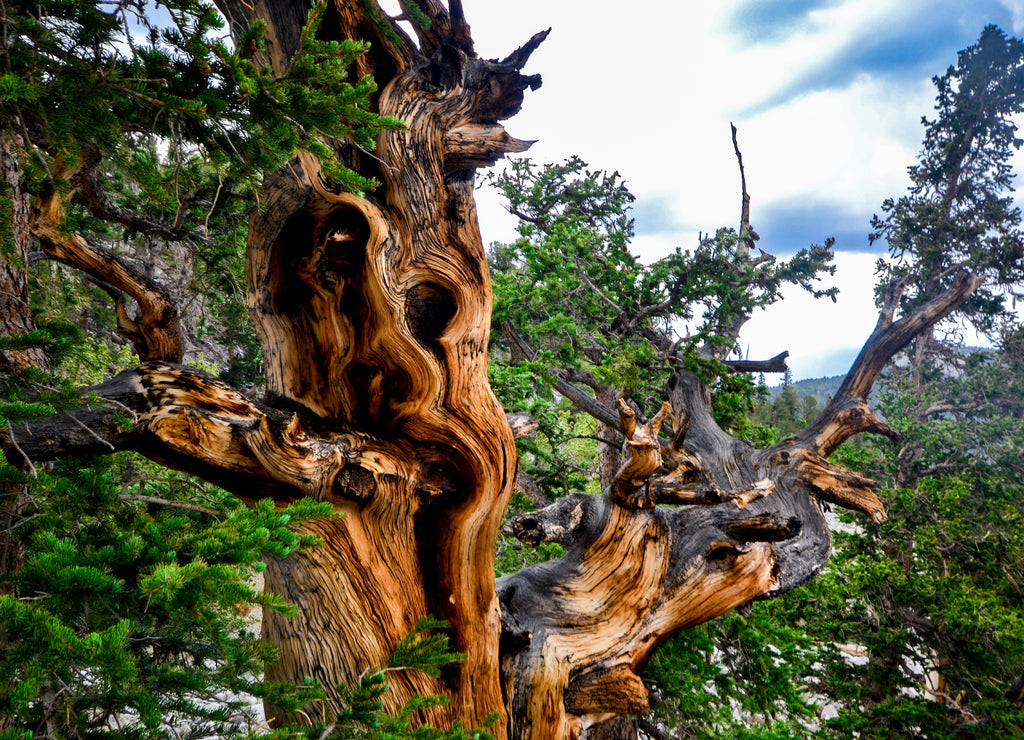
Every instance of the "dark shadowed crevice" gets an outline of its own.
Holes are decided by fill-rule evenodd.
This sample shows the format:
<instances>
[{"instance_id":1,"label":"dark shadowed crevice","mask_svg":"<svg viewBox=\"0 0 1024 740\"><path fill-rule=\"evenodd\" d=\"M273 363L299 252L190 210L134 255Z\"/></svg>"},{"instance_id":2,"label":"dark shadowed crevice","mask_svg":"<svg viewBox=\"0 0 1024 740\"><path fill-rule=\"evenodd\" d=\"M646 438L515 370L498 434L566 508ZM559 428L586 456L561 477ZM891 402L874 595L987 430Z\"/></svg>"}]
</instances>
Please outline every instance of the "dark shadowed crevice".
<instances>
[{"instance_id":1,"label":"dark shadowed crevice","mask_svg":"<svg viewBox=\"0 0 1024 740\"><path fill-rule=\"evenodd\" d=\"M413 286L408 292L406 298L406 318L410 331L420 344L438 354L441 350L438 340L444 333L456 312L457 308L454 298L448 290L433 282L426 282Z\"/></svg>"}]
</instances>

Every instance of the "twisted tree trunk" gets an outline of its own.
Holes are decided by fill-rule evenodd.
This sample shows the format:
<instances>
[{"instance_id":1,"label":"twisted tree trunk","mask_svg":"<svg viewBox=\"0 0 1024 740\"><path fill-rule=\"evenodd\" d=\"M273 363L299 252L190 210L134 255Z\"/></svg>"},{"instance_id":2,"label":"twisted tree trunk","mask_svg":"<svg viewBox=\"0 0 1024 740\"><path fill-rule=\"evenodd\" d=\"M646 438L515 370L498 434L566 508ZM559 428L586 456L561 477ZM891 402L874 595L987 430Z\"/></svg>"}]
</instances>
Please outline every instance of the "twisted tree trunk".
<instances>
[{"instance_id":1,"label":"twisted tree trunk","mask_svg":"<svg viewBox=\"0 0 1024 740\"><path fill-rule=\"evenodd\" d=\"M648 694L637 672L666 638L749 601L796 587L815 575L831 551L821 500L884 516L870 482L824 460L844 439L865 430L895 435L867 409L866 395L885 362L917 333L949 313L977 284L973 276L908 318L893 323L893 299L834 402L802 434L758 451L716 427L705 388L691 375L677 375L661 413L647 423L593 401L597 418L622 430L631 453L602 497L573 496L509 523L510 531L526 543L560 542L567 555L494 582L494 543L517 472L512 434L486 380L491 288L473 201L474 170L528 145L507 135L499 122L513 115L540 78L520 73L544 32L500 62L477 57L459 1L399 0L429 16L429 28L413 24L415 39L373 3L335 1L321 29L329 37L371 40L358 72L378 79L377 113L401 117L407 130L384 132L373 155L339 141L339 157L382 184L364 199L330 189L312 160L301 157L267 180L261 210L251 220L247 264L249 307L263 346L269 395L257 403L205 374L181 366L177 314L162 289L75 235L56 229L67 191L35 199L33 231L51 257L96 274L138 303L141 315L132 320L120 306L121 327L147 362L95 388L103 404L37 421L20 441L27 454L42 459L65 453L132 449L215 482L247 501L266 496L284 502L304 496L333 503L341 518L309 525L326 545L268 566L266 584L301 607L294 620L267 615L264 634L281 648L281 661L267 669L268 678L288 682L314 676L328 687L354 682L367 667L380 666L421 615L448 619L454 647L469 657L436 679L416 674L392 676L392 707L416 693L448 693L452 703L423 715L432 723L478 725L497 712L496 735L535 740L576 737L590 724L646 710ZM296 48L308 7L306 0L219 1L236 32L258 17L268 22L266 61L283 70ZM88 180L86 159L64 175L72 192ZM127 408L134 420L128 429L114 417ZM658 438L672 419L668 441Z\"/></svg>"}]
</instances>

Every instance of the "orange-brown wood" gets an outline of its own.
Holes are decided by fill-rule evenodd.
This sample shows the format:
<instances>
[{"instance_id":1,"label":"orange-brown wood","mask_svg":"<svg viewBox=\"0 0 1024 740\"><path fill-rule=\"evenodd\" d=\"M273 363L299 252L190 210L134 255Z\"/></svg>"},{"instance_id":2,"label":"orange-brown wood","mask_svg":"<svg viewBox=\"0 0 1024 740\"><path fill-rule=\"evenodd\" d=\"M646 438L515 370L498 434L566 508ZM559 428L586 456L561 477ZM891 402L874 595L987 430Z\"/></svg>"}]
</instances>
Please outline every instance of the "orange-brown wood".
<instances>
[{"instance_id":1,"label":"orange-brown wood","mask_svg":"<svg viewBox=\"0 0 1024 740\"><path fill-rule=\"evenodd\" d=\"M754 599L792 589L811 579L830 554L831 540L822 511L823 500L885 517L872 483L825 460L842 441L863 430L897 436L869 410L866 396L888 358L962 302L979 284L968 272L944 295L896 321L893 295L842 389L818 420L788 440L761 451L729 435L715 424L707 388L688 372L673 377L663 409L647 423L626 406L617 420L605 385L592 398L559 374L555 388L603 424L602 438L624 433L629 455L620 467L614 445L602 446L603 496L572 496L513 520L507 529L526 543L556 542L567 548L565 556L494 582L496 536L517 475L513 432L486 382L491 294L473 196L474 170L527 147L501 127L541 79L520 72L547 33L539 33L501 62L477 57L460 2L414 0L432 23L409 34L385 13L373 20L360 0L334 0L322 28L332 38L359 38L372 42L356 71L377 78L376 113L402 118L406 129L381 133L375 153L336 141L341 160L381 182L365 199L337 191L306 155L266 178L259 210L251 217L247 255L248 307L264 351L267 397L256 402L204 373L182 367L178 314L169 292L61 223L71 193L88 199L99 152L86 153L75 167L55 166L70 190L38 195L26 219L46 255L88 273L136 303L137 312L118 302L119 330L133 342L144 364L94 388L100 403L30 424L19 446L0 440L9 458L132 449L215 482L245 500L311 498L332 503L340 517L306 525L325 545L268 565L265 585L301 607L295 619L266 615L264 633L282 652L266 676L285 682L314 677L330 690L381 664L421 616L448 619L453 646L468 658L437 677L395 674L387 701L393 709L415 693L447 693L452 703L420 717L432 723L478 725L497 713L496 736L535 740L575 738L590 724L646 710L649 701L638 671L669 636ZM218 0L236 32L258 17L267 23L264 60L282 72L295 51L308 8L307 0ZM744 186L740 249L749 251L749 208ZM527 358L532 352L510 326L511 339ZM670 416L675 428L669 440L658 436ZM328 716L338 708L330 703L308 710ZM720 328L733 333L743 317L734 317Z\"/></svg>"}]
</instances>

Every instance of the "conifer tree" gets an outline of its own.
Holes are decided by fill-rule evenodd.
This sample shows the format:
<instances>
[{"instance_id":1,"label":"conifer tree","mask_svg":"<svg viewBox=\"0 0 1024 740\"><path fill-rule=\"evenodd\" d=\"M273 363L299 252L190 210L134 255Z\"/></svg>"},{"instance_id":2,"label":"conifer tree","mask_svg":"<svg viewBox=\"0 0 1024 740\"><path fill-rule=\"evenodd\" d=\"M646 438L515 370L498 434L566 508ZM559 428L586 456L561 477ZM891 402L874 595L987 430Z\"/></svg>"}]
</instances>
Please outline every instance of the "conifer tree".
<instances>
[{"instance_id":1,"label":"conifer tree","mask_svg":"<svg viewBox=\"0 0 1024 740\"><path fill-rule=\"evenodd\" d=\"M784 354L763 363L730 360L739 330L754 310L772 304L785 284L799 284L817 297L835 295L835 289L820 285L821 278L833 272L831 251L819 245L800 251L789 260L778 260L761 250L759 257L751 254L752 240L738 238L736 228L722 228L702 237L694 251L680 249L646 266L630 250L634 227L628 210L634 198L618 173L593 172L576 156L562 163L539 166L528 159L517 159L490 181L506 199L508 211L519 218L519 239L510 244L492 244L490 257L495 289L492 380L502 403L518 409L528 405L542 422L538 436L519 442L527 469L547 484L561 448L579 437L577 429L559 431L559 415L550 411L553 391L577 411L592 417L600 462L599 489L611 484L621 464L616 399L625 398L643 410L657 405L673 370L695 370L714 390L716 421L741 436L748 431L746 413L756 390L747 374L730 372L730 368L776 372L786 372ZM570 481L562 475L551 481L565 493ZM548 455L536 447L540 438L549 440ZM538 454L540 465L530 462Z\"/></svg>"},{"instance_id":2,"label":"conifer tree","mask_svg":"<svg viewBox=\"0 0 1024 740\"><path fill-rule=\"evenodd\" d=\"M1021 325L1011 308L1020 289L1024 259L1020 211L1013 205L1011 156L1020 146L1015 119L1021 113L1024 88L1024 44L988 26L975 44L960 53L956 64L934 80L937 90L936 119L924 119L925 135L920 162L910 169L912 184L908 195L886 201L874 223L877 238L885 238L892 256L882 272L907 306L930 301L957 272L970 268L978 278L979 287L952 322L918 336L902 362L892 364L882 386L881 411L903 436L897 450L857 451L865 472L884 481L892 522L843 535L837 566L808 598L827 600L835 614L822 628L826 632L843 622L845 640L862 648L869 662L856 666L837 654L826 662L833 678L826 693L842 707L829 728L839 736L881 737L915 732L930 737L1015 737L1024 729L1024 715L1010 688L1021 672L1024 616L1018 574L1024 566L1023 510L1019 471L1021 377L1014 347ZM976 327L995 341L991 350L965 348L963 325ZM842 602L827 592L852 587L853 600Z\"/></svg>"},{"instance_id":3,"label":"conifer tree","mask_svg":"<svg viewBox=\"0 0 1024 740\"><path fill-rule=\"evenodd\" d=\"M522 543L564 547L560 557L494 579L494 549L517 469L513 432L487 381L491 288L472 198L475 171L527 146L501 127L541 79L522 71L545 32L499 61L478 55L460 1L400 0L397 15L363 0L315 6L311 21L306 0L218 1L235 45L211 36L216 14L200 2L175 2L162 29L150 29L133 4L52 3L16 5L5 18L12 50L3 103L23 192L13 194L36 251L103 284L119 331L140 361L90 387L83 406L5 426L0 445L9 461L30 471L63 454L132 450L164 466L187 470L254 507L325 504L342 516L303 521L296 529L325 543L266 560L265 587L298 607L291 619L265 609L262 634L281 654L265 671L271 683L302 684L307 676L324 691L316 718L273 695L265 704L275 723L345 721L364 672L383 665L425 615L444 619L453 649L466 658L435 673L389 671L391 690L378 698L393 715L467 734L462 728L488 726L500 738L570 738L604 718L644 713L650 702L639 672L664 640L756 598L779 595L808 582L826 562L832 546L822 507L828 502L884 518L872 481L826 460L844 440L863 431L899 436L869 410L868 394L889 358L957 307L983 279L967 271L924 304L903 306L890 294L876 329L835 398L815 420L782 442L753 446L732 434L737 404L712 407L707 382L718 382L738 322L778 276L755 257L746 188L738 227L693 256L740 270L731 274L699 273L693 296L716 295L705 340L668 375L663 405L594 409L628 441L629 454L601 495L574 494L508 523ZM189 328L165 272L144 265L162 251L173 269L175 245L190 245L203 257L208 235L245 232L247 312L260 342L264 394L181 364ZM592 250L623 268L616 289L645 309L670 299L681 274L648 280L615 243ZM566 249L589 248L620 227L602 223L582 229L552 217ZM203 567L194 559L152 565L172 583ZM413 718L401 712L415 696L449 694L451 703L421 703ZM796 267L811 272L828 257L824 247ZM595 279L586 266L573 278L579 288ZM237 207L252 192L252 210ZM652 325L632 322L642 336Z\"/></svg>"},{"instance_id":4,"label":"conifer tree","mask_svg":"<svg viewBox=\"0 0 1024 740\"><path fill-rule=\"evenodd\" d=\"M647 675L659 692L656 720L702 737L761 737L760 731L734 726L735 707L763 728L764 737L862 733L880 737L920 732L932 738L966 733L997 738L1020 730L1020 711L1002 697L1019 673L1020 614L1013 596L1020 549L1020 494L1013 482L1016 465L1003 452L1016 444L1019 435L1013 417L1018 392L1005 354L939 353L941 335L926 330L913 343L909 362L890 367L882 406L888 423L899 430L901 471L913 449L914 485L885 491L893 521L839 534L839 560L810 590L677 637L654 657ZM1019 42L990 27L944 76L936 78L939 116L929 122L921 162L910 170L916 183L907 197L887 201L875 222L876 238L887 237L895 260L884 264L880 294L911 312L946 291L971 267L980 289L957 315L1012 337L1016 329L1002 308L1002 299L1015 295L1019 278L1019 215L1006 193L1012 177L1007 160L1017 145L1012 116L1019 112L1020 74ZM795 435L818 415L816 404L803 407L788 374L766 420L777 429L760 431L768 441ZM582 331L552 332L541 340L544 322L522 320L541 349L529 371L562 364L561 381L589 361L584 355L572 365L565 360ZM505 258L509 247L500 247L495 284L538 290L568 283L549 263L531 279L522 266L530 254L524 245L520 264ZM840 458L854 469L892 484L896 481L885 446L864 444L843 449ZM547 315L573 316L569 298L544 303L516 294L508 309L522 314L535 305ZM749 665L775 669L767 685L733 683ZM814 720L810 701L837 706L840 716L821 726ZM982 558L994 568L972 568L973 553L986 549L986 533L997 532L995 550ZM543 228L534 212L512 206L530 237ZM867 651L869 664L851 663L845 649ZM605 309L591 275L586 299ZM810 622L784 636L772 626ZM520 201L540 190L516 186ZM596 273L609 266L597 260L583 263ZM542 468L546 460L535 455L525 459ZM558 250L552 241L541 257ZM621 279L617 268L608 279Z\"/></svg>"}]
</instances>

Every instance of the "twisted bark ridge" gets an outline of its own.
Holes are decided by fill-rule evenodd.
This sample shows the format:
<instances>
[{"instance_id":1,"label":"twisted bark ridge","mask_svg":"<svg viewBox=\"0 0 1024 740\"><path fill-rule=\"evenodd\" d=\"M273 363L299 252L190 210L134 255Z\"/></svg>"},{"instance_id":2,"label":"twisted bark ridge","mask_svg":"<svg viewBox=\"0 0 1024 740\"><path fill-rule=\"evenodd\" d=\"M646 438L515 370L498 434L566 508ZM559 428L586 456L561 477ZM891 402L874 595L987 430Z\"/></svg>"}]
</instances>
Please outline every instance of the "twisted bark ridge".
<instances>
[{"instance_id":1,"label":"twisted bark ridge","mask_svg":"<svg viewBox=\"0 0 1024 740\"><path fill-rule=\"evenodd\" d=\"M110 403L59 415L19 434L27 456L134 448L163 463L200 474L247 500L267 495L283 502L303 495L332 502L343 517L309 526L327 543L323 547L268 566L266 584L301 606L300 618L266 617L263 634L280 646L282 659L267 670L269 680L319 679L328 687L354 682L367 667L385 665L392 650L424 614L449 620L453 648L469 656L439 679L416 675L393 675L390 701L397 705L415 693L451 695L451 706L428 711L423 718L438 724L482 725L490 714L504 714L498 667L500 613L493 573L496 538L516 474L513 435L486 379L491 301L487 264L475 214L474 170L529 145L508 135L499 123L519 110L525 90L538 87L541 78L520 72L546 34L540 33L502 62L477 57L458 2L447 8L432 0L403 3L409 16L427 17L430 23L402 24L370 2L332 2L320 29L329 38L367 40L371 45L354 72L376 79L375 112L404 120L406 129L382 133L372 154L348 142L336 142L338 156L347 166L378 179L382 185L365 199L338 191L322 177L316 161L301 156L266 181L260 211L251 218L247 256L248 306L264 349L268 396L256 404L212 378L180 366L182 344L177 312L169 293L96 245L60 226L70 198L86 196L96 163L88 155L56 172L69 187L38 196L32 205L32 231L47 256L84 271L125 297L118 306L119 331L133 342L144 364L94 390ZM264 60L282 72L297 49L310 7L308 0L222 1L221 8L236 33L258 19L267 22Z\"/></svg>"},{"instance_id":2,"label":"twisted bark ridge","mask_svg":"<svg viewBox=\"0 0 1024 740\"><path fill-rule=\"evenodd\" d=\"M271 403L314 421L307 430L287 426L249 446L266 472L283 484L308 481L304 494L330 498L345 517L320 527L327 548L272 567L267 583L296 602L306 615L298 621L267 617L265 633L282 647L283 660L268 670L270 679L318 676L329 683L353 679L369 665L379 665L419 617L429 613L451 622L454 647L469 656L438 684L420 676L404 676L396 701L413 691L450 693L451 707L437 710L431 721L482 724L490 713L505 713L497 671L500 615L492 573L497 529L515 477L515 449L504 413L488 389L486 369L490 308L488 273L473 198L474 169L528 145L508 136L498 122L518 111L525 90L541 82L520 72L543 33L503 62L476 57L459 4L419 3L430 19L429 29L414 25L414 40L397 23L366 3L338 3L333 6L331 35L371 40L371 51L360 60L360 74L372 74L378 83L377 112L404 120L406 131L382 133L373 157L349 148L342 153L359 171L375 173L383 187L366 199L330 191L311 160L300 159L268 184L265 210L252 221L248 259L249 308L263 343ZM289 56L284 29L276 53Z\"/></svg>"},{"instance_id":3,"label":"twisted bark ridge","mask_svg":"<svg viewBox=\"0 0 1024 740\"><path fill-rule=\"evenodd\" d=\"M526 543L559 542L567 555L494 582L494 550L499 527L517 473L513 433L486 380L491 296L473 197L474 170L529 146L501 128L541 79L521 71L547 33L539 33L501 62L477 56L459 0L400 0L404 17L392 19L371 2L336 0L321 28L329 37L370 40L357 72L377 79L376 113L402 118L407 130L382 132L374 154L338 141L338 155L350 166L381 181L379 190L362 199L333 189L310 158L300 157L267 180L260 210L251 220L247 258L248 305L263 346L269 394L258 403L202 372L182 367L177 312L168 292L85 240L60 228L62 209L73 192L88 190L92 171L87 157L61 173L70 188L37 197L28 216L35 236L48 256L87 272L138 304L133 316L119 304L120 330L134 342L144 363L93 389L98 403L36 422L1 441L11 459L131 449L219 484L244 500L312 498L333 503L341 518L309 525L326 545L268 565L265 584L301 607L297 618L265 617L264 635L279 646L282 660L266 669L269 680L319 679L327 688L355 681L368 666L380 666L422 615L449 620L454 648L469 657L436 679L421 675L391 675L393 706L416 693L447 693L453 701L423 714L430 723L478 725L497 712L499 738L575 738L588 723L647 709L647 692L637 673L665 638L756 598L782 593L811 579L831 552L822 501L885 517L872 483L825 460L845 438L864 431L897 435L872 414L865 399L887 359L956 307L979 283L967 272L946 295L894 322L898 284L846 383L820 419L796 436L760 451L730 437L713 422L707 389L691 374L676 375L660 413L645 423L628 407L598 409L601 421L622 428L631 454L603 497L574 496L508 523L509 531ZM297 47L308 0L219 0L235 31L260 18L267 22L266 61L283 70ZM429 26L403 20L426 15Z\"/></svg>"}]
</instances>

